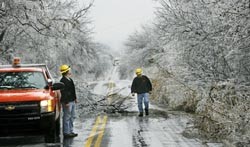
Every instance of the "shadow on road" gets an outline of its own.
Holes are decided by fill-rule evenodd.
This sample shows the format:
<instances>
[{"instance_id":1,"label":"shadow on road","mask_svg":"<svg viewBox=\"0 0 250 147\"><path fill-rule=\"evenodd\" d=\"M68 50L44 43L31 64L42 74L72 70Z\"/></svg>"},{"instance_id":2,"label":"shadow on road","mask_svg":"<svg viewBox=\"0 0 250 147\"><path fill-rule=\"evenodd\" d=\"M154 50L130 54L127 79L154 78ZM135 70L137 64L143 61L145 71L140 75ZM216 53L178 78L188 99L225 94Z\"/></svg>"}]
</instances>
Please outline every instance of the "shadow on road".
<instances>
[{"instance_id":1,"label":"shadow on road","mask_svg":"<svg viewBox=\"0 0 250 147\"><path fill-rule=\"evenodd\" d=\"M73 144L73 138L66 138L64 139L63 140L63 147L74 147L72 146Z\"/></svg>"},{"instance_id":2,"label":"shadow on road","mask_svg":"<svg viewBox=\"0 0 250 147\"><path fill-rule=\"evenodd\" d=\"M19 137L1 137L0 140L0 147L14 147L18 146L19 147L26 146L24 147L28 146L33 147L33 146L46 147L62 147L62 143L60 143L60 139L58 139L58 142L52 143L45 143L44 138L43 136L21 136Z\"/></svg>"}]
</instances>

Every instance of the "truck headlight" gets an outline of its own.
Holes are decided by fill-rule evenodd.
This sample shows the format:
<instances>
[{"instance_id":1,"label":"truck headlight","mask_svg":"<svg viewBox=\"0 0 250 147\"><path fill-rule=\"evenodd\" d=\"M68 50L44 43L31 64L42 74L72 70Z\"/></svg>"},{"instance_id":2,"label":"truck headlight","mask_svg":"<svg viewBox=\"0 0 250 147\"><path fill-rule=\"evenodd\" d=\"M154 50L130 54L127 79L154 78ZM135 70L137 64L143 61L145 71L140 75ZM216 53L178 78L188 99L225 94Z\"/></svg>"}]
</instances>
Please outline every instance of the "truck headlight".
<instances>
[{"instance_id":1,"label":"truck headlight","mask_svg":"<svg viewBox=\"0 0 250 147\"><path fill-rule=\"evenodd\" d=\"M52 100L44 100L40 102L41 112L41 113L46 112L52 112L53 111L53 107Z\"/></svg>"}]
</instances>

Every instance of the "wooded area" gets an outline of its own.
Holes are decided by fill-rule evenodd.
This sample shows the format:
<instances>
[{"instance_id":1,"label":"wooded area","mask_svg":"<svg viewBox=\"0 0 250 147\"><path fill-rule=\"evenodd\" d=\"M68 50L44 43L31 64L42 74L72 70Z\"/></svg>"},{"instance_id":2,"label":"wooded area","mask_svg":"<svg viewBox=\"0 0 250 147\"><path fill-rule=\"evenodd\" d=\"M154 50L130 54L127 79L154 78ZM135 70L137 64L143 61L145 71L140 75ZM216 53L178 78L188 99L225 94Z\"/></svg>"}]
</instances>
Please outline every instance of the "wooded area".
<instances>
[{"instance_id":1,"label":"wooded area","mask_svg":"<svg viewBox=\"0 0 250 147\"><path fill-rule=\"evenodd\" d=\"M92 32L90 24L91 24L91 20L88 15L93 3L93 2L79 7L79 2L76 0L65 1L59 0L1 0L0 5L0 53L1 56L0 61L1 64L10 64L14 56L21 57L23 63L46 63L53 72L58 76L59 66L62 64L70 64L78 76L83 76L86 78L96 78L102 74L112 62L111 54L106 51L102 44L94 42L91 36ZM100 63L99 60L105 61ZM107 60L103 60L104 57Z\"/></svg>"},{"instance_id":2,"label":"wooded area","mask_svg":"<svg viewBox=\"0 0 250 147\"><path fill-rule=\"evenodd\" d=\"M239 145L246 145L250 143L250 131L249 124L250 118L249 114L250 110L249 90L250 66L250 4L249 0L157 0L161 4L156 10L156 17L152 25L147 24L142 30L136 32L129 37L126 43L127 49L130 53L130 57L125 64L134 65L132 69L124 65L121 71L128 71L138 67L143 67L148 75L152 78L155 89L152 97L155 102L166 105L170 108L176 110L184 110L190 112L195 112L197 116L196 126L199 130L200 136L227 141ZM122 76L126 79L126 73Z\"/></svg>"},{"instance_id":3,"label":"wooded area","mask_svg":"<svg viewBox=\"0 0 250 147\"><path fill-rule=\"evenodd\" d=\"M250 0L155 0L160 4L155 10L156 17L152 24L145 24L140 31L136 31L129 36L125 44L126 52L121 60L120 73L122 79L132 79L135 68L142 67L145 73L151 78L154 85L152 100L156 103L165 105L169 109L191 112L197 115L195 127L199 129L200 136L231 142L237 146L250 144L250 77ZM91 19L88 15L93 2L80 7L77 0L64 1L60 0L0 0L0 64L10 64L14 56L22 57L22 63L46 63L53 72L55 77L59 76L59 67L62 63L71 65L77 78L87 81L103 76L112 64L113 57L109 51L109 47L93 41L91 23Z\"/></svg>"}]
</instances>

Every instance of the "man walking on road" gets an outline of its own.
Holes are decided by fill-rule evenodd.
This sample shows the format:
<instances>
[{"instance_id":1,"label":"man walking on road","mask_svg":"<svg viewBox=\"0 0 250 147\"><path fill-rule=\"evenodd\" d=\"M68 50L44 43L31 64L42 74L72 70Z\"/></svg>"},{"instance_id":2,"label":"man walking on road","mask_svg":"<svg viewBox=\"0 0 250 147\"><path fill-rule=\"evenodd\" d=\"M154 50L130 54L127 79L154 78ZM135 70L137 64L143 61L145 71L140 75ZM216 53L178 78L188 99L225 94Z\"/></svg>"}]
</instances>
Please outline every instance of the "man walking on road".
<instances>
[{"instance_id":1,"label":"man walking on road","mask_svg":"<svg viewBox=\"0 0 250 147\"><path fill-rule=\"evenodd\" d=\"M62 65L60 68L60 71L62 75L60 82L64 83L65 85L64 89L61 90L61 101L63 112L63 133L65 138L71 137L75 137L79 134L74 133L73 130L73 124L75 117L75 111L77 99L76 97L75 86L73 80L69 77L71 77L71 73L70 66L66 65Z\"/></svg>"},{"instance_id":2,"label":"man walking on road","mask_svg":"<svg viewBox=\"0 0 250 147\"><path fill-rule=\"evenodd\" d=\"M145 114L148 115L149 115L149 94L151 94L152 89L152 85L148 77L144 75L142 75L142 70L141 68L137 68L135 73L136 73L137 76L134 78L132 83L131 90L132 95L133 97L136 92L137 94L137 98L139 113L139 117L142 117L143 115L143 103L144 101L145 110Z\"/></svg>"}]
</instances>

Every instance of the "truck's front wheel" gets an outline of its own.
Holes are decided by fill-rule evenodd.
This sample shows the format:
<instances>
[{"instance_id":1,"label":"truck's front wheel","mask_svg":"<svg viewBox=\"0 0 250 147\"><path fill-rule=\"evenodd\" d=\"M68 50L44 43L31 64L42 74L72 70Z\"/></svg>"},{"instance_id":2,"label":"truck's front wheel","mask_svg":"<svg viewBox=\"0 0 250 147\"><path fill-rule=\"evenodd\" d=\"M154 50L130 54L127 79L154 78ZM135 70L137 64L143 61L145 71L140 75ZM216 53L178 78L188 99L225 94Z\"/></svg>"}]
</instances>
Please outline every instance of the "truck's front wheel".
<instances>
[{"instance_id":1,"label":"truck's front wheel","mask_svg":"<svg viewBox=\"0 0 250 147\"><path fill-rule=\"evenodd\" d=\"M59 138L60 132L60 119L59 117L56 121L56 122L53 123L50 130L49 131L45 136L45 142L48 143L54 143L60 141L60 136Z\"/></svg>"}]
</instances>

